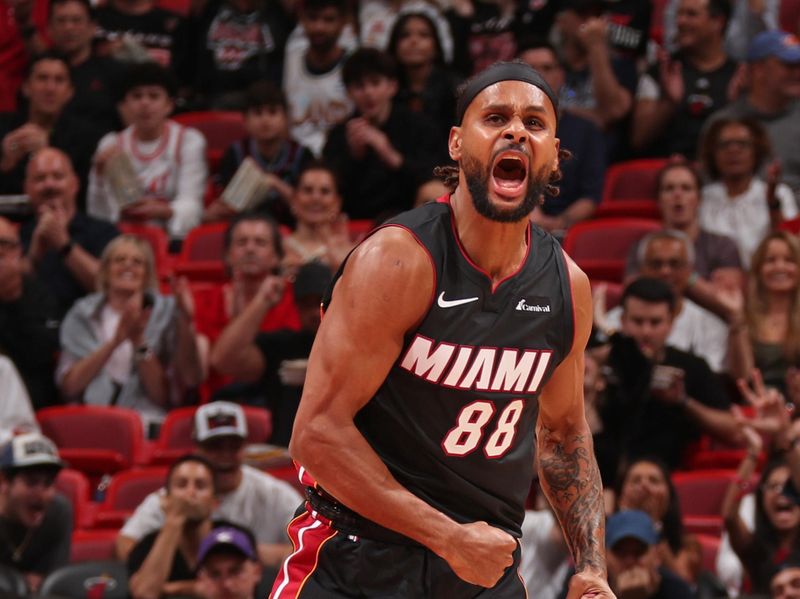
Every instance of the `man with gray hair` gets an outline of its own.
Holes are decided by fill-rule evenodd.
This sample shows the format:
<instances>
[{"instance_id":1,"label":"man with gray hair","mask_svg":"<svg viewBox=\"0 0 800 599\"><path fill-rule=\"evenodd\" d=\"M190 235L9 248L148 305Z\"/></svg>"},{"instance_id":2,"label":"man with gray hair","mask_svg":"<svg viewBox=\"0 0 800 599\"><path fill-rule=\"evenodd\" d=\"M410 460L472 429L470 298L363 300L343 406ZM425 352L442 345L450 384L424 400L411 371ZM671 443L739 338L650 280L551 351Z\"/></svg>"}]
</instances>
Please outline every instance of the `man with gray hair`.
<instances>
[{"instance_id":1,"label":"man with gray hair","mask_svg":"<svg viewBox=\"0 0 800 599\"><path fill-rule=\"evenodd\" d=\"M726 323L684 296L692 283L695 254L693 244L685 233L675 230L661 230L649 234L640 241L638 247L639 275L659 279L669 284L676 297L673 325L667 343L672 346L705 359L714 372L723 372L726 367L728 340L728 328ZM617 307L607 313L597 324L606 329L619 330L622 308Z\"/></svg>"}]
</instances>

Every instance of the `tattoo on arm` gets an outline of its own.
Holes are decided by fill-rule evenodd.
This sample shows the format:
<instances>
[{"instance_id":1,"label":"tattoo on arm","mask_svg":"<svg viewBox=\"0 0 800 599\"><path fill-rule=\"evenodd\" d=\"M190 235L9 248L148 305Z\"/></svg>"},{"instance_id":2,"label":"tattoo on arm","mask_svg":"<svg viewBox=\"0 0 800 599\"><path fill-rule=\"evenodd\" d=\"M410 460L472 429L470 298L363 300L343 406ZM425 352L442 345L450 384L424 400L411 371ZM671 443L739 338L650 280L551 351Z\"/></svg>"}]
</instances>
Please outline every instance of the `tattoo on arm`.
<instances>
[{"instance_id":1,"label":"tattoo on arm","mask_svg":"<svg viewBox=\"0 0 800 599\"><path fill-rule=\"evenodd\" d=\"M587 435L573 435L566 437L544 426L539 426L538 438L540 482L561 524L578 572L589 569L605 573L604 535L604 513L602 497L602 485L596 461L593 454L591 437Z\"/></svg>"}]
</instances>

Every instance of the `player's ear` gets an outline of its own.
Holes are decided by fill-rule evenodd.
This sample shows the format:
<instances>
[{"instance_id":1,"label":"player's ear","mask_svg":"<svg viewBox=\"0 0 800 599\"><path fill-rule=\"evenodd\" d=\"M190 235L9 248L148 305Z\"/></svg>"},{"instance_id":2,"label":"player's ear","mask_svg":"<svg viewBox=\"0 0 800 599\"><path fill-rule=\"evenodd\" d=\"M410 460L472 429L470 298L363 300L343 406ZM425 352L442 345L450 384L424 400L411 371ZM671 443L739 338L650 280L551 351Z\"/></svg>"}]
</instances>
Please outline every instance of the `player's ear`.
<instances>
[{"instance_id":1,"label":"player's ear","mask_svg":"<svg viewBox=\"0 0 800 599\"><path fill-rule=\"evenodd\" d=\"M461 148L462 144L461 129L457 126L453 126L450 131L448 143L448 149L450 158L455 161L461 160Z\"/></svg>"},{"instance_id":2,"label":"player's ear","mask_svg":"<svg viewBox=\"0 0 800 599\"><path fill-rule=\"evenodd\" d=\"M554 165L552 171L554 173L558 171L560 166L560 156L559 158L560 150L560 139L556 138L554 139L555 145L555 158Z\"/></svg>"}]
</instances>

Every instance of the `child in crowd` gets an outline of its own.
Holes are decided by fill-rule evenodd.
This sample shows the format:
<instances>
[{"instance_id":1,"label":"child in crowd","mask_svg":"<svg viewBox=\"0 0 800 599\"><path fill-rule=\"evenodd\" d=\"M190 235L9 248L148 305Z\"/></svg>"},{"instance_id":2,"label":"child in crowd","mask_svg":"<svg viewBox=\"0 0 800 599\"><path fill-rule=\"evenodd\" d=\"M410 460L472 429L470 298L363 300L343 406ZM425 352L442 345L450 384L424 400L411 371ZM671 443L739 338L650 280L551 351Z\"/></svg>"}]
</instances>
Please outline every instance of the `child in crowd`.
<instances>
[{"instance_id":1,"label":"child in crowd","mask_svg":"<svg viewBox=\"0 0 800 599\"><path fill-rule=\"evenodd\" d=\"M287 105L285 96L281 90L271 82L261 81L255 83L246 92L243 113L247 136L231 145L223 157L216 183L223 187L229 183L245 158L250 157L264 172L269 185L269 192L259 206L284 225L294 222L288 206L301 171L314 158L310 150L289 138ZM208 206L203 217L206 221L229 219L235 214L234 210L219 198Z\"/></svg>"}]
</instances>

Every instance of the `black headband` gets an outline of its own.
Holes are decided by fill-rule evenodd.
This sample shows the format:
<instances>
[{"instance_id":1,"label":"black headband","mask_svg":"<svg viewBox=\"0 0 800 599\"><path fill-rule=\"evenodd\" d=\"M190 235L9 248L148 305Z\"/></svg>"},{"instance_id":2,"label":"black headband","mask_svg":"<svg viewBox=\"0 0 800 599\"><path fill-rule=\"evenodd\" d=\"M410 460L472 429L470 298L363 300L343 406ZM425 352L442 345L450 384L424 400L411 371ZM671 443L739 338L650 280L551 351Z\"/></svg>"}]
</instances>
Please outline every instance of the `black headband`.
<instances>
[{"instance_id":1,"label":"black headband","mask_svg":"<svg viewBox=\"0 0 800 599\"><path fill-rule=\"evenodd\" d=\"M456 124L460 125L467 108L478 94L484 89L496 83L503 81L522 81L530 84L542 90L550 99L557 117L558 113L558 100L551 88L540 74L527 64L520 62L497 62L481 72L469 81L458 99L456 117Z\"/></svg>"}]
</instances>

